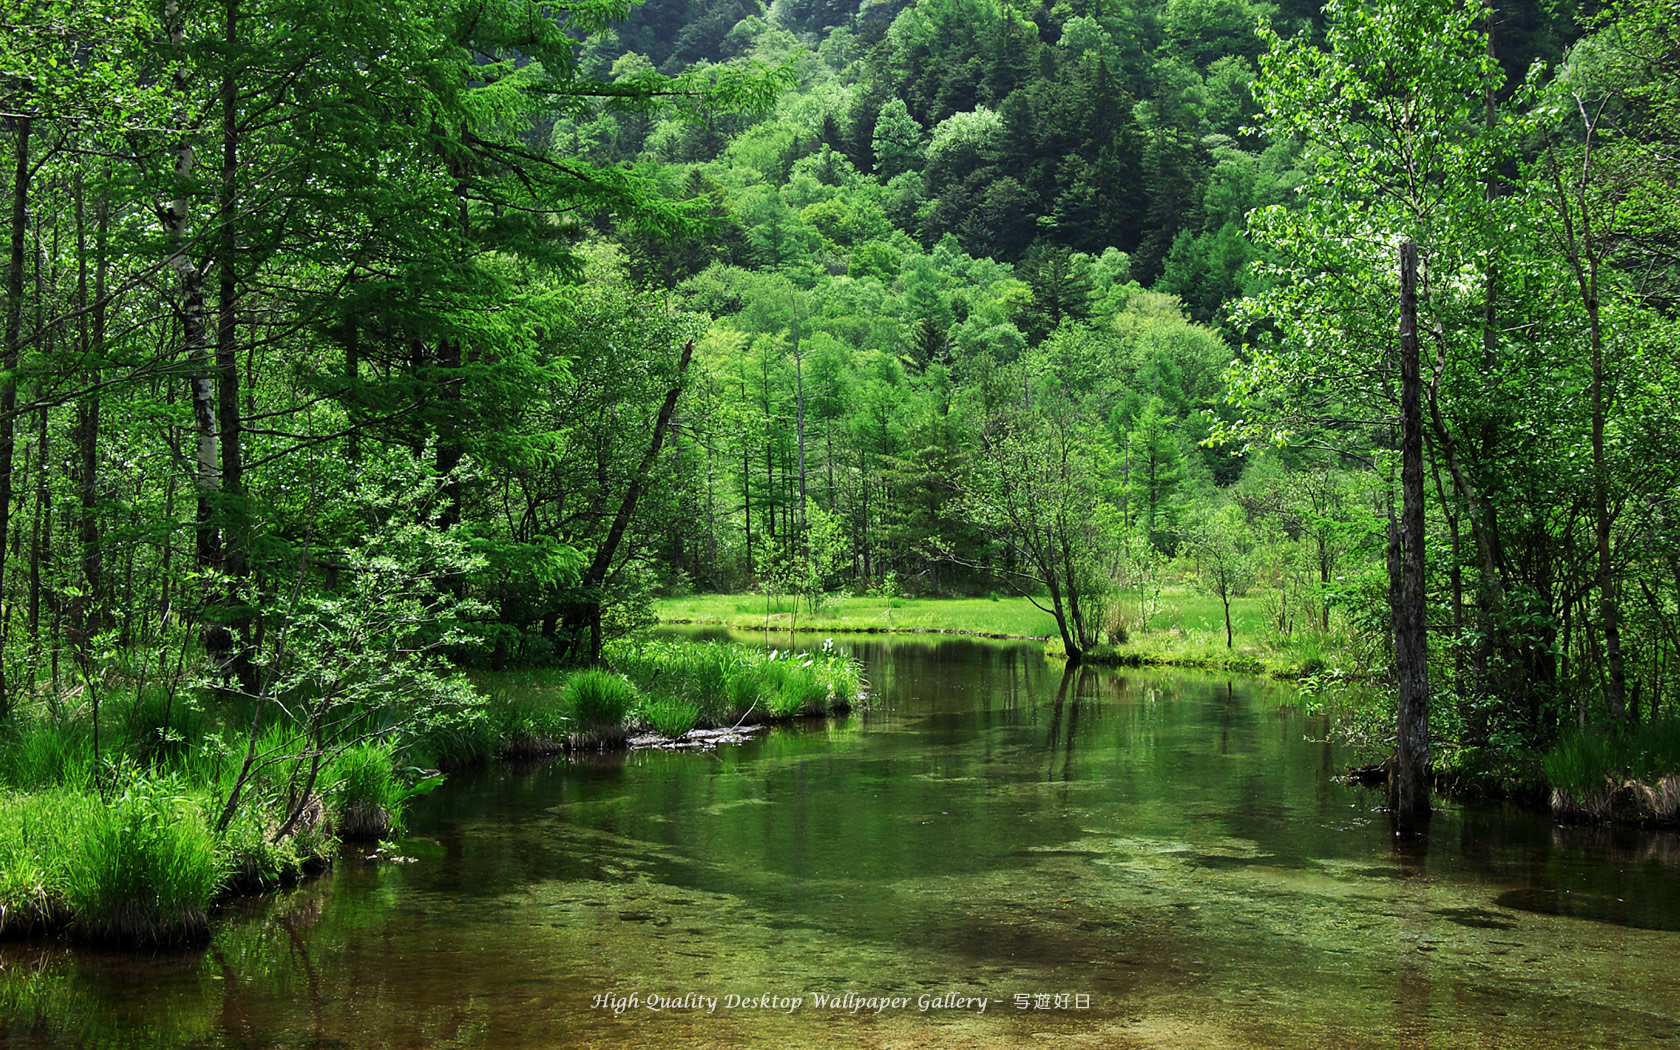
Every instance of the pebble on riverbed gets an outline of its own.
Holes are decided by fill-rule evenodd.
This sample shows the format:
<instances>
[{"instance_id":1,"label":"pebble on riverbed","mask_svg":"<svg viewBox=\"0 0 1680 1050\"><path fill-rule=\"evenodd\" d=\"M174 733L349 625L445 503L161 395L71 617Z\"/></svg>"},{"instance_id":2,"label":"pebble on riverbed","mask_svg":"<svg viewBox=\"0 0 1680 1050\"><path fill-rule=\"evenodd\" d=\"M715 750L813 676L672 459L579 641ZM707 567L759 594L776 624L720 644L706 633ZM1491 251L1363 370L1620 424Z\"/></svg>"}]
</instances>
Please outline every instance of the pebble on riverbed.
<instances>
[{"instance_id":1,"label":"pebble on riverbed","mask_svg":"<svg viewBox=\"0 0 1680 1050\"><path fill-rule=\"evenodd\" d=\"M747 742L754 734L767 730L767 725L757 724L711 729L696 729L676 738L653 734L630 737L629 744L632 749L653 748L672 750L713 750L720 744Z\"/></svg>"}]
</instances>

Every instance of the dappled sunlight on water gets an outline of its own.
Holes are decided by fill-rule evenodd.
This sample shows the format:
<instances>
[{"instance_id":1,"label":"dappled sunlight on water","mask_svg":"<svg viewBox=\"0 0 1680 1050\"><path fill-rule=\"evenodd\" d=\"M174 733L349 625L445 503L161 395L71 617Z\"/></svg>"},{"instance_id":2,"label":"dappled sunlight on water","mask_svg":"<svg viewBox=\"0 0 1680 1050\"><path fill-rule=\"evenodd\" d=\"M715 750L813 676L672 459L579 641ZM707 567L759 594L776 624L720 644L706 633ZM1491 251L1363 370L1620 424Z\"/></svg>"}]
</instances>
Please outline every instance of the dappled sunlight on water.
<instances>
[{"instance_id":1,"label":"dappled sunlight on water","mask_svg":"<svg viewBox=\"0 0 1680 1050\"><path fill-rule=\"evenodd\" d=\"M1680 874L1674 836L1566 832L1533 815L1493 809L1443 809L1422 848L1396 851L1376 796L1330 781L1340 767L1321 721L1280 704L1280 687L1201 675L1092 671L1066 676L1031 647L950 640L861 644L879 707L843 719L777 730L763 739L705 754L642 752L465 776L420 802L401 864L348 858L330 878L229 909L208 952L159 962L11 945L0 986L11 1046L377 1047L978 1046L1055 1043L1112 1047L1644 1047L1679 1038Z\"/></svg>"}]
</instances>

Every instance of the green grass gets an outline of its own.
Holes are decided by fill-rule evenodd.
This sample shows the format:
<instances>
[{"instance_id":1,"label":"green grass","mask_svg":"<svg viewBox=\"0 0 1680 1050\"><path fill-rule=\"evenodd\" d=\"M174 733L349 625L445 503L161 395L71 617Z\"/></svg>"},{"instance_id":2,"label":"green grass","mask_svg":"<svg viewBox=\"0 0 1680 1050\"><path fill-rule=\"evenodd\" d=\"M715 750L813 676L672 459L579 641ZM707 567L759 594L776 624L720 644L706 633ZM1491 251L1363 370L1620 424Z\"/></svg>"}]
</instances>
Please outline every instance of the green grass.
<instances>
[{"instance_id":1,"label":"green grass","mask_svg":"<svg viewBox=\"0 0 1680 1050\"><path fill-rule=\"evenodd\" d=\"M1550 788L1553 812L1560 817L1602 821L1617 816L1671 823L1680 820L1680 720L1671 719L1618 733L1572 732L1562 737L1544 757L1543 764Z\"/></svg>"},{"instance_id":2,"label":"green grass","mask_svg":"<svg viewBox=\"0 0 1680 1050\"><path fill-rule=\"evenodd\" d=\"M124 944L169 946L197 943L209 938L207 908L227 878L225 859L197 801L185 794L179 782L136 775L111 804L97 807L84 825L66 882L65 898L78 939Z\"/></svg>"},{"instance_id":3,"label":"green grass","mask_svg":"<svg viewBox=\"0 0 1680 1050\"><path fill-rule=\"evenodd\" d=\"M1122 645L1098 647L1087 656L1094 662L1139 666L1162 665L1216 669L1246 674L1300 677L1338 669L1341 660L1336 637L1299 629L1287 638L1276 638L1259 596L1232 600L1233 647L1227 649L1223 607L1218 599L1180 585L1165 588L1145 622L1136 592L1119 595L1119 611L1127 639ZM1053 616L1033 606L1025 597L1000 597L995 600L982 598L930 599L841 598L815 613L800 612L798 631L954 632L981 636L1043 638L1051 655L1064 655ZM765 599L761 594L693 596L657 601L656 612L664 622L716 623L740 630L761 630L765 623ZM790 598L771 601L772 643L778 630L784 640L793 621Z\"/></svg>"},{"instance_id":4,"label":"green grass","mask_svg":"<svg viewBox=\"0 0 1680 1050\"><path fill-rule=\"evenodd\" d=\"M627 736L627 719L637 702L637 689L619 675L600 669L589 669L578 672L568 679L561 693L562 709L576 725L581 736L580 743L609 746L621 743Z\"/></svg>"},{"instance_id":5,"label":"green grass","mask_svg":"<svg viewBox=\"0 0 1680 1050\"><path fill-rule=\"evenodd\" d=\"M327 793L331 799L335 826L342 837L354 840L377 840L399 827L405 790L396 773L394 752L388 743L368 742L353 746L345 750L330 767L334 782Z\"/></svg>"},{"instance_id":6,"label":"green grass","mask_svg":"<svg viewBox=\"0 0 1680 1050\"><path fill-rule=\"evenodd\" d=\"M380 777L402 791L388 747L351 749L343 767L328 765L290 834L275 840L308 759L260 765L242 788L243 801L226 831L212 827L232 789L243 754L246 710L207 710L151 690L138 701L113 688L99 707L99 751L95 755L92 704L30 700L0 723L0 935L63 929L76 938L136 948L200 942L208 933L207 910L212 899L229 892L271 887L322 867L336 846L322 803L339 804L338 824L355 833L358 801L370 799L393 818L398 811ZM308 754L309 743L293 721L275 717L258 743L258 754Z\"/></svg>"},{"instance_id":7,"label":"green grass","mask_svg":"<svg viewBox=\"0 0 1680 1050\"><path fill-rule=\"evenodd\" d=\"M73 866L77 861L84 841L103 807L98 798L67 788L53 788L32 794L0 792L0 936L11 937L48 931L62 925L71 914L65 895Z\"/></svg>"},{"instance_id":8,"label":"green grass","mask_svg":"<svg viewBox=\"0 0 1680 1050\"><path fill-rule=\"evenodd\" d=\"M734 724L743 720L783 719L844 710L856 704L864 692L860 664L827 644L802 653L780 648L766 649L742 645L695 644L677 641L646 639L615 643L608 651L609 660L645 693L682 698L698 707L698 723L712 726Z\"/></svg>"},{"instance_id":9,"label":"green grass","mask_svg":"<svg viewBox=\"0 0 1680 1050\"><path fill-rule=\"evenodd\" d=\"M699 705L691 701L661 695L646 702L643 713L644 719L655 732L674 739L684 736L694 728L700 717L701 709Z\"/></svg>"},{"instance_id":10,"label":"green grass","mask_svg":"<svg viewBox=\"0 0 1680 1050\"><path fill-rule=\"evenodd\" d=\"M800 632L893 631L959 631L984 635L1045 638L1057 633L1054 618L1033 606L1025 597L999 597L996 601L985 598L939 599L890 599L875 597L835 598L815 613L801 608L797 619ZM740 629L762 629L766 622L766 602L762 594L694 596L659 600L654 608L661 621L723 624ZM794 620L792 599L772 599L769 618L770 627L786 632Z\"/></svg>"}]
</instances>

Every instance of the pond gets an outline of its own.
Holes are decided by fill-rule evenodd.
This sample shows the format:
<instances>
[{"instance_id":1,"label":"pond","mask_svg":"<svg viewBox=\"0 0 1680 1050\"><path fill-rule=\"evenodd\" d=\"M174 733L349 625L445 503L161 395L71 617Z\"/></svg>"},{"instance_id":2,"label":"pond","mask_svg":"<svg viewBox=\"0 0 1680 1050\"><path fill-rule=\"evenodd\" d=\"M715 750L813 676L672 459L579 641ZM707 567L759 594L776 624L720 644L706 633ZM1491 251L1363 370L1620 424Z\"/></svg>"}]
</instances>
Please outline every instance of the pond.
<instances>
[{"instance_id":1,"label":"pond","mask_svg":"<svg viewBox=\"0 0 1680 1050\"><path fill-rule=\"evenodd\" d=\"M709 753L634 752L464 775L416 804L400 862L347 856L331 876L226 910L207 951L146 959L16 944L0 951L0 1043L14 1047L461 1047L992 1046L1038 1043L1132 1047L1647 1047L1680 1037L1680 844L1673 835L1559 830L1539 815L1494 807L1443 807L1423 844L1397 850L1378 795L1331 780L1343 765L1322 718L1283 704L1283 685L1199 674L1096 670L1067 674L1029 644L877 639L851 643L866 663L877 706L849 717L791 727Z\"/></svg>"}]
</instances>

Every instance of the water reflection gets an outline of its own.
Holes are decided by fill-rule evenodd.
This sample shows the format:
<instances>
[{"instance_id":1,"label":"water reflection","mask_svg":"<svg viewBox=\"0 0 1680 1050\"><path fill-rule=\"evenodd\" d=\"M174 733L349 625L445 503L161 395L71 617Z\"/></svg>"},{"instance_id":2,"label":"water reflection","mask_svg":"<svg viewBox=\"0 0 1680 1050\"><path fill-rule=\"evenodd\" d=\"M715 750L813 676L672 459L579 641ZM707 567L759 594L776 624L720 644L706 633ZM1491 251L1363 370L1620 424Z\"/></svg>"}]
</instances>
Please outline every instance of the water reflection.
<instances>
[{"instance_id":1,"label":"water reflection","mask_svg":"<svg viewBox=\"0 0 1680 1050\"><path fill-rule=\"evenodd\" d=\"M1444 809L1423 842L1396 842L1376 795L1329 781L1339 766L1323 722L1280 704L1278 687L1220 677L1063 668L1030 647L948 639L859 643L879 705L842 719L795 726L714 754L631 753L465 777L422 801L400 865L348 858L331 877L223 914L210 952L158 963L13 944L0 951L0 1044L22 1047L363 1047L1003 1045L1054 1038L1124 1046L1632 1046L1677 1036L1671 974L1679 943L1674 837L1558 831L1532 815L1496 809ZM596 996L807 996L800 1010L598 1008ZM913 1005L874 1013L814 1007L814 993L907 997ZM921 994L988 998L988 1010L919 1011Z\"/></svg>"}]
</instances>

